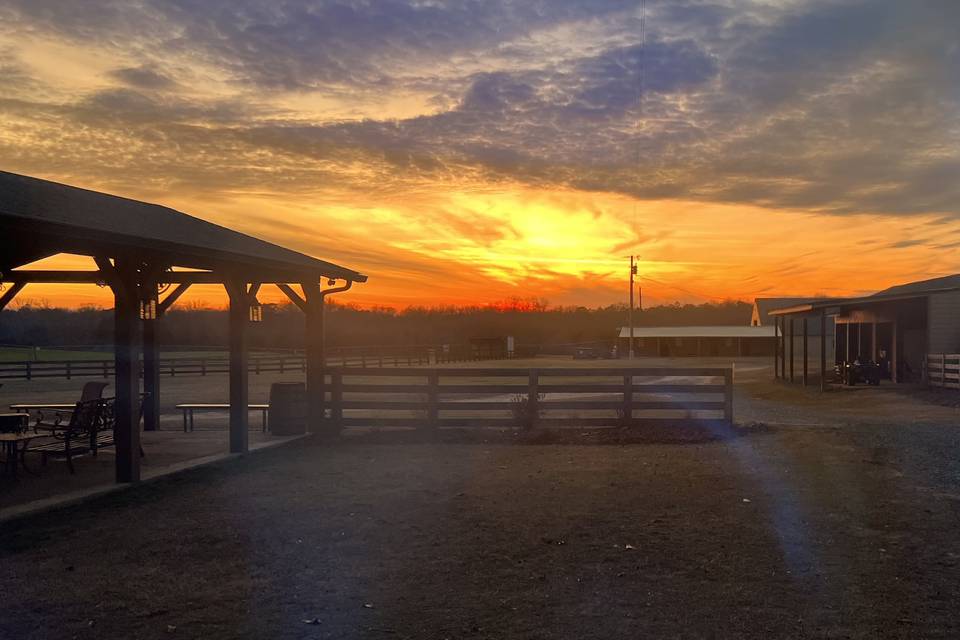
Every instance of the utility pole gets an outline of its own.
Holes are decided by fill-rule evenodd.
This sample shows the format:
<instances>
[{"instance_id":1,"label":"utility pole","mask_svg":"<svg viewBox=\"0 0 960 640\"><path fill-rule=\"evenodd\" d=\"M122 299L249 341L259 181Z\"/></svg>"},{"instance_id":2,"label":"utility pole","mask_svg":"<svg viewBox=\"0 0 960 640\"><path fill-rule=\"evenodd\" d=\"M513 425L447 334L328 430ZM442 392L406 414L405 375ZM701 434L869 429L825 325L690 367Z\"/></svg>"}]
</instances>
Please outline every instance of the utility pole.
<instances>
[{"instance_id":1,"label":"utility pole","mask_svg":"<svg viewBox=\"0 0 960 640\"><path fill-rule=\"evenodd\" d=\"M633 319L634 297L634 278L637 273L637 267L634 256L630 255L630 265L629 288L630 288L628 321L629 327L629 337L628 360L634 360L634 330Z\"/></svg>"}]
</instances>

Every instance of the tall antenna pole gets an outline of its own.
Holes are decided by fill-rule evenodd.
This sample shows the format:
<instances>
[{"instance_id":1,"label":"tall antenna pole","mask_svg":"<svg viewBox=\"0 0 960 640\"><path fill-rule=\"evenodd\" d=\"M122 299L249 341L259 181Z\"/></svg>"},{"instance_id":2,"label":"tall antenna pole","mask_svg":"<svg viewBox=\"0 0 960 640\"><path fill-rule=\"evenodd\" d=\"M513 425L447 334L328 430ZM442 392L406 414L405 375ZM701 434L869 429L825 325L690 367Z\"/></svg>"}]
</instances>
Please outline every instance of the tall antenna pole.
<instances>
[{"instance_id":1,"label":"tall antenna pole","mask_svg":"<svg viewBox=\"0 0 960 640\"><path fill-rule=\"evenodd\" d=\"M629 338L628 359L634 360L634 328L633 319L634 297L634 277L637 272L637 266L634 261L634 256L630 255L629 298L629 312L628 316L629 332Z\"/></svg>"}]
</instances>

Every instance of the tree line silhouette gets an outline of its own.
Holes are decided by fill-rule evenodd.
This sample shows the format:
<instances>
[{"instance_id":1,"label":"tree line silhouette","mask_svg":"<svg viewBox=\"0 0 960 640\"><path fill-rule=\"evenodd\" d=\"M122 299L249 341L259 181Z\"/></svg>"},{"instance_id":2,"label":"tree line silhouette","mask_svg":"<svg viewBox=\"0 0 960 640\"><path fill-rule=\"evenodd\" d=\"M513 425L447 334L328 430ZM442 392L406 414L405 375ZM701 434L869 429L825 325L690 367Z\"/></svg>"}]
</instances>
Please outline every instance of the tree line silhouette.
<instances>
[{"instance_id":1,"label":"tree line silhouette","mask_svg":"<svg viewBox=\"0 0 960 640\"><path fill-rule=\"evenodd\" d=\"M326 316L327 341L330 346L394 346L466 344L472 339L513 336L518 344L539 345L586 343L613 343L619 327L627 325L627 307L620 304L597 308L575 307L552 307L541 301L516 300L494 305L470 307L412 307L401 310L386 307L360 308L354 305L328 304ZM108 345L112 342L113 310L96 308L62 309L39 304L25 304L17 308L4 310L0 316L0 344L51 346ZM158 334L161 344L206 346L227 345L227 315L225 310L205 308L194 305L172 308L159 323ZM633 312L636 326L748 325L753 307L741 300L718 303L664 305ZM250 345L254 348L302 348L304 329L302 312L291 304L281 305L264 305L263 322L250 324Z\"/></svg>"}]
</instances>

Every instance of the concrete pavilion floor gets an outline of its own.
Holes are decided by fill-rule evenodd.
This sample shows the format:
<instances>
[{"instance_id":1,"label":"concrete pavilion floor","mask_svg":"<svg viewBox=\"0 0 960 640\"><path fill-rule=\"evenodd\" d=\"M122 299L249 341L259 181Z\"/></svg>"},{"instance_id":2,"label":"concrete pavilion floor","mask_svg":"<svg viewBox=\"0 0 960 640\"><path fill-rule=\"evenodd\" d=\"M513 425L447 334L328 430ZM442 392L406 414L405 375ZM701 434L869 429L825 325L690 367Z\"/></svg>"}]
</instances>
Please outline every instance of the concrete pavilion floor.
<instances>
[{"instance_id":1,"label":"concrete pavilion floor","mask_svg":"<svg viewBox=\"0 0 960 640\"><path fill-rule=\"evenodd\" d=\"M227 375L213 375L204 377L161 378L161 431L140 433L145 456L141 459L142 479L148 480L229 457L227 412L196 413L194 432L182 432L182 413L174 408L177 403L228 402ZM29 475L20 468L18 479L0 478L0 521L27 512L44 509L114 490L115 458L112 447L95 456L82 456L74 460L76 474L71 475L65 462L52 458L42 467L39 455L27 454L27 465L39 475ZM15 403L68 403L76 400L86 379L6 380L0 392L0 412ZM261 433L261 413L253 410L249 415L250 451L274 446L298 439ZM301 381L303 375L250 376L250 403L267 403L270 383L280 381ZM105 391L104 396L112 396L112 386Z\"/></svg>"}]
</instances>

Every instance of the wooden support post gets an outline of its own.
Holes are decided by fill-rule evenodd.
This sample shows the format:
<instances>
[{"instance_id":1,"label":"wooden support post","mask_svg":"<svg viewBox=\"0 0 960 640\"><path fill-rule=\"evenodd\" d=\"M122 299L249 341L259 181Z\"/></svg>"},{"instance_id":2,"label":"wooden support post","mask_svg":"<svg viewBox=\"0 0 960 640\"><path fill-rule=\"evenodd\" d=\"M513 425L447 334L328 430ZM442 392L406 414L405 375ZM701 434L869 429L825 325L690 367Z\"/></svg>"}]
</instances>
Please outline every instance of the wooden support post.
<instances>
[{"instance_id":1,"label":"wooden support post","mask_svg":"<svg viewBox=\"0 0 960 640\"><path fill-rule=\"evenodd\" d=\"M821 312L820 323L820 388L821 392L826 391L826 378L827 374L826 359L826 343L827 331L826 314Z\"/></svg>"},{"instance_id":2,"label":"wooden support post","mask_svg":"<svg viewBox=\"0 0 960 640\"><path fill-rule=\"evenodd\" d=\"M114 410L115 476L118 483L138 482L140 478L140 452L139 405L140 401L139 362L139 292L137 266L135 261L118 258L113 265L105 257L96 259L114 294L115 393Z\"/></svg>"},{"instance_id":3,"label":"wooden support post","mask_svg":"<svg viewBox=\"0 0 960 640\"><path fill-rule=\"evenodd\" d=\"M733 403L733 369L728 369L724 371L724 422L732 425L734 420Z\"/></svg>"},{"instance_id":4,"label":"wooden support post","mask_svg":"<svg viewBox=\"0 0 960 640\"><path fill-rule=\"evenodd\" d=\"M780 379L780 349L782 334L780 327L781 323L780 317L775 317L774 320L775 335L774 352L774 373L775 379Z\"/></svg>"},{"instance_id":5,"label":"wooden support post","mask_svg":"<svg viewBox=\"0 0 960 640\"><path fill-rule=\"evenodd\" d=\"M331 375L331 419L332 423L331 430L338 432L343 429L343 409L342 405L343 401L343 385L342 374L334 371Z\"/></svg>"},{"instance_id":6,"label":"wooden support post","mask_svg":"<svg viewBox=\"0 0 960 640\"><path fill-rule=\"evenodd\" d=\"M789 346L789 379L791 383L795 381L794 370L794 320L791 315L788 320Z\"/></svg>"},{"instance_id":7,"label":"wooden support post","mask_svg":"<svg viewBox=\"0 0 960 640\"><path fill-rule=\"evenodd\" d=\"M305 298L305 355L307 402L307 420L308 428L313 434L336 435L340 428L332 429L333 424L327 425L325 418L325 325L325 305L320 284L305 282L302 286Z\"/></svg>"},{"instance_id":8,"label":"wooden support post","mask_svg":"<svg viewBox=\"0 0 960 640\"><path fill-rule=\"evenodd\" d=\"M850 328L852 323L848 322L845 325L845 362L848 363L851 361L851 333Z\"/></svg>"},{"instance_id":9,"label":"wooden support post","mask_svg":"<svg viewBox=\"0 0 960 640\"><path fill-rule=\"evenodd\" d=\"M628 426L631 424L633 417L632 408L633 410L633 397L634 393L633 386L633 374L623 376L623 382L624 386L623 395L623 414L624 426Z\"/></svg>"},{"instance_id":10,"label":"wooden support post","mask_svg":"<svg viewBox=\"0 0 960 640\"><path fill-rule=\"evenodd\" d=\"M892 324L891 355L891 364L892 382L896 383L900 382L899 369L899 365L900 355L898 347L898 323L895 319Z\"/></svg>"},{"instance_id":11,"label":"wooden support post","mask_svg":"<svg viewBox=\"0 0 960 640\"><path fill-rule=\"evenodd\" d=\"M786 381L786 342L787 338L786 333L786 318L781 316L781 330L780 353L780 361L781 379Z\"/></svg>"},{"instance_id":12,"label":"wooden support post","mask_svg":"<svg viewBox=\"0 0 960 640\"><path fill-rule=\"evenodd\" d=\"M0 312L4 309L27 284L23 282L18 282L13 284L0 295Z\"/></svg>"},{"instance_id":13,"label":"wooden support post","mask_svg":"<svg viewBox=\"0 0 960 640\"><path fill-rule=\"evenodd\" d=\"M805 388L808 384L808 321L806 317L802 317L802 350L803 354L802 379L802 383Z\"/></svg>"},{"instance_id":14,"label":"wooden support post","mask_svg":"<svg viewBox=\"0 0 960 640\"><path fill-rule=\"evenodd\" d=\"M248 415L249 393L248 386L249 368L249 360L247 340L250 301L246 283L235 279L227 279L225 285L229 298L229 400L230 404L229 431L230 453L246 453L249 447L248 438Z\"/></svg>"},{"instance_id":15,"label":"wooden support post","mask_svg":"<svg viewBox=\"0 0 960 640\"><path fill-rule=\"evenodd\" d=\"M160 371L159 350L157 342L157 323L159 319L154 320L143 320L142 325L144 388L145 395L143 411L145 431L159 431L160 401Z\"/></svg>"},{"instance_id":16,"label":"wooden support post","mask_svg":"<svg viewBox=\"0 0 960 640\"><path fill-rule=\"evenodd\" d=\"M528 402L530 421L528 428L535 428L539 414L539 393L538 389L539 379L539 371L536 369L530 369L528 377Z\"/></svg>"}]
</instances>

